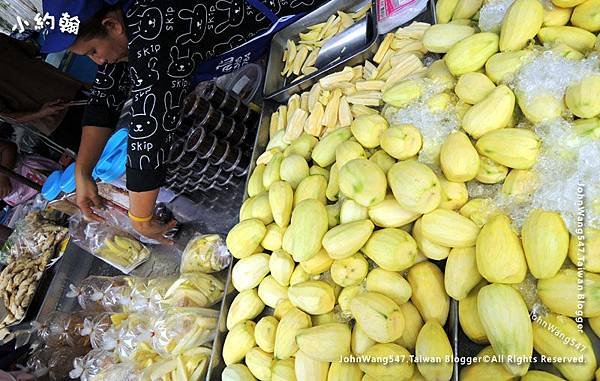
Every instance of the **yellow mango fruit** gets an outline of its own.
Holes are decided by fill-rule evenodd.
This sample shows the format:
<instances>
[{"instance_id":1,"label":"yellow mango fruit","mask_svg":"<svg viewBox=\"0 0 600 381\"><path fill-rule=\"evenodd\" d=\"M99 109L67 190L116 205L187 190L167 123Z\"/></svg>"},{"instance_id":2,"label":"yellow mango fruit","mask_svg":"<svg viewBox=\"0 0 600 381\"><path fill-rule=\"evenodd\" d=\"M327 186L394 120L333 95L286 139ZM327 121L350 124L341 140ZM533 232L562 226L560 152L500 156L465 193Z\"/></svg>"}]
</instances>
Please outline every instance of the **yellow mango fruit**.
<instances>
[{"instance_id":1,"label":"yellow mango fruit","mask_svg":"<svg viewBox=\"0 0 600 381\"><path fill-rule=\"evenodd\" d=\"M529 270L537 279L545 279L555 276L567 257L569 242L569 233L562 218L558 213L541 210L534 210L529 214L524 223L521 231L523 247Z\"/></svg>"},{"instance_id":2,"label":"yellow mango fruit","mask_svg":"<svg viewBox=\"0 0 600 381\"><path fill-rule=\"evenodd\" d=\"M521 243L518 236L511 226L510 220L507 216L499 214L493 217L483 226L477 238L476 247L476 252L477 266L481 275L490 282L505 283L519 283L524 280L527 270L527 266Z\"/></svg>"},{"instance_id":3,"label":"yellow mango fruit","mask_svg":"<svg viewBox=\"0 0 600 381\"><path fill-rule=\"evenodd\" d=\"M600 0L587 0L574 8L571 18L571 23L575 26L586 30L594 33L600 30Z\"/></svg>"},{"instance_id":4,"label":"yellow mango fruit","mask_svg":"<svg viewBox=\"0 0 600 381\"><path fill-rule=\"evenodd\" d=\"M454 91L459 98L465 102L473 105L480 102L494 90L496 86L485 74L477 72L471 72L460 76L455 87Z\"/></svg>"},{"instance_id":5,"label":"yellow mango fruit","mask_svg":"<svg viewBox=\"0 0 600 381\"><path fill-rule=\"evenodd\" d=\"M493 90L481 101L469 109L464 116L462 122L462 126L465 131L476 139L478 139L486 133L506 127L510 121L514 110L515 102L515 97L512 91L506 85L500 85Z\"/></svg>"},{"instance_id":6,"label":"yellow mango fruit","mask_svg":"<svg viewBox=\"0 0 600 381\"><path fill-rule=\"evenodd\" d=\"M505 365L511 373L517 376L525 375L529 367L529 362L522 362L521 359L528 358L533 354L533 332L528 310L520 294L510 286L503 284L489 284L480 290L477 297L477 306L482 325L495 353L507 359Z\"/></svg>"},{"instance_id":7,"label":"yellow mango fruit","mask_svg":"<svg viewBox=\"0 0 600 381\"><path fill-rule=\"evenodd\" d=\"M581 332L576 322L568 317L550 313L544 316L537 316L533 324L533 344L536 351L542 355L553 358L578 358L582 357L584 361L575 363L571 362L556 362L553 364L567 380L591 380L597 367L597 361L594 352L594 346L585 332Z\"/></svg>"},{"instance_id":8,"label":"yellow mango fruit","mask_svg":"<svg viewBox=\"0 0 600 381\"><path fill-rule=\"evenodd\" d=\"M425 322L435 320L444 326L448 316L450 305L449 297L445 291L443 275L441 271L437 266L430 262L421 262L412 267L408 273L407 279L412 289L411 301L419 311Z\"/></svg>"},{"instance_id":9,"label":"yellow mango fruit","mask_svg":"<svg viewBox=\"0 0 600 381\"><path fill-rule=\"evenodd\" d=\"M415 355L421 358L438 358L442 360L438 362L417 362L417 367L420 373L426 379L430 380L449 381L453 373L453 351L446 333L441 325L436 321L432 320L425 323L418 335L415 350Z\"/></svg>"},{"instance_id":10,"label":"yellow mango fruit","mask_svg":"<svg viewBox=\"0 0 600 381\"><path fill-rule=\"evenodd\" d=\"M501 52L510 51L516 51L525 47L529 41L536 36L542 25L543 19L543 6L538 0L516 0L508 9L503 19L500 35L499 47Z\"/></svg>"},{"instance_id":11,"label":"yellow mango fruit","mask_svg":"<svg viewBox=\"0 0 600 381\"><path fill-rule=\"evenodd\" d=\"M467 297L470 291L479 283L483 280L477 269L476 256L474 247L466 248L453 248L450 252L446 264L444 275L444 282L446 291L449 296L459 301Z\"/></svg>"},{"instance_id":12,"label":"yellow mango fruit","mask_svg":"<svg viewBox=\"0 0 600 381\"><path fill-rule=\"evenodd\" d=\"M361 250L380 267L389 271L401 271L408 268L414 264L417 252L417 245L414 239L406 232L402 230L393 228L386 228L373 232L365 245Z\"/></svg>"},{"instance_id":13,"label":"yellow mango fruit","mask_svg":"<svg viewBox=\"0 0 600 381\"><path fill-rule=\"evenodd\" d=\"M485 344L489 343L483 326L481 322L477 308L477 296L481 288L488 284L486 281L482 281L472 289L466 297L460 300L458 304L459 316L459 322L462 329L466 336L472 341L478 344Z\"/></svg>"},{"instance_id":14,"label":"yellow mango fruit","mask_svg":"<svg viewBox=\"0 0 600 381\"><path fill-rule=\"evenodd\" d=\"M450 134L441 146L440 155L440 164L445 177L450 181L459 182L465 182L474 179L479 169L479 156L468 137L462 132L455 131Z\"/></svg>"},{"instance_id":15,"label":"yellow mango fruit","mask_svg":"<svg viewBox=\"0 0 600 381\"><path fill-rule=\"evenodd\" d=\"M438 207L441 201L441 187L438 179L436 175L430 168L423 164L415 161L405 161L394 164L387 174L389 184L394 196L401 207L409 211L417 213L427 213L432 211Z\"/></svg>"},{"instance_id":16,"label":"yellow mango fruit","mask_svg":"<svg viewBox=\"0 0 600 381\"><path fill-rule=\"evenodd\" d=\"M460 41L450 48L444 58L449 71L456 76L481 69L492 55L498 51L499 38L497 34L488 32L481 32L468 37Z\"/></svg>"},{"instance_id":17,"label":"yellow mango fruit","mask_svg":"<svg viewBox=\"0 0 600 381\"><path fill-rule=\"evenodd\" d=\"M489 132L482 136L477 142L475 147L480 154L488 157L497 162L510 168L521 169L529 169L535 164L540 148L540 141L533 131L520 128L504 128L502 129Z\"/></svg>"},{"instance_id":18,"label":"yellow mango fruit","mask_svg":"<svg viewBox=\"0 0 600 381\"><path fill-rule=\"evenodd\" d=\"M571 26L550 26L550 27L542 27L538 33L538 37L542 43L559 42L563 43L581 52L584 52L593 49L596 38L594 34L583 29Z\"/></svg>"}]
</instances>

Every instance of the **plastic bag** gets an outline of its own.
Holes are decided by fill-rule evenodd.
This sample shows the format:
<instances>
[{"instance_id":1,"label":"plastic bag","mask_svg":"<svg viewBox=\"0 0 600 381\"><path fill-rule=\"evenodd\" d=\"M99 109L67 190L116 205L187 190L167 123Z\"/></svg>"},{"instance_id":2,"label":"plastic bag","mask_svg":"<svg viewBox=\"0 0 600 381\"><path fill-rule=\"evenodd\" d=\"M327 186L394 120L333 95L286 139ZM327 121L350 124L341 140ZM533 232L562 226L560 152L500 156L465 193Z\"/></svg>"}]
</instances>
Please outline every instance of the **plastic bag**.
<instances>
[{"instance_id":1,"label":"plastic bag","mask_svg":"<svg viewBox=\"0 0 600 381\"><path fill-rule=\"evenodd\" d=\"M109 303L118 307L113 310L113 312L121 312L136 313L140 312L149 313L158 313L163 310L162 305L164 296L169 288L175 280L175 278L153 278L123 277L124 285L119 288L115 288L112 293L107 293L104 299L105 303Z\"/></svg>"},{"instance_id":2,"label":"plastic bag","mask_svg":"<svg viewBox=\"0 0 600 381\"><path fill-rule=\"evenodd\" d=\"M84 279L76 286L72 284L68 286L70 289L66 296L70 298L76 298L81 308L90 312L100 312L104 311L113 312L118 312L122 310L121 304L124 295L130 292L128 284L124 277L91 276Z\"/></svg>"},{"instance_id":3,"label":"plastic bag","mask_svg":"<svg viewBox=\"0 0 600 381\"><path fill-rule=\"evenodd\" d=\"M144 369L162 360L159 354L155 351L150 342L143 342L138 344L132 355L130 360L135 364L137 369Z\"/></svg>"},{"instance_id":4,"label":"plastic bag","mask_svg":"<svg viewBox=\"0 0 600 381\"><path fill-rule=\"evenodd\" d=\"M148 259L150 255L149 249L132 236L118 229L107 224L94 221L90 222L85 221L80 213L71 217L69 228L74 243L90 253L108 263L114 267L127 274L133 270Z\"/></svg>"},{"instance_id":5,"label":"plastic bag","mask_svg":"<svg viewBox=\"0 0 600 381\"><path fill-rule=\"evenodd\" d=\"M177 279L174 278L150 278L145 280L142 287L134 287L131 289L131 293L128 299L128 310L132 312L136 312L154 314L160 313L164 308L163 302L169 289Z\"/></svg>"},{"instance_id":6,"label":"plastic bag","mask_svg":"<svg viewBox=\"0 0 600 381\"><path fill-rule=\"evenodd\" d=\"M73 362L73 368L69 373L70 378L74 379L78 378L82 381L92 381L97 379L98 374L112 365L116 362L113 354L107 351L100 349L93 349L84 356L75 358Z\"/></svg>"},{"instance_id":7,"label":"plastic bag","mask_svg":"<svg viewBox=\"0 0 600 381\"><path fill-rule=\"evenodd\" d=\"M94 349L98 349L102 348L103 338L104 334L110 329L112 323L110 314L106 313L102 313L92 317L88 317L84 319L82 328L79 330L80 335L89 337L90 346Z\"/></svg>"},{"instance_id":8,"label":"plastic bag","mask_svg":"<svg viewBox=\"0 0 600 381\"><path fill-rule=\"evenodd\" d=\"M10 255L14 258L24 255L38 256L50 250L53 252L55 248L62 240L66 238L69 232L67 228L58 225L44 218L40 212L36 211L32 211L17 223L12 234L8 239L6 245L9 249Z\"/></svg>"},{"instance_id":9,"label":"plastic bag","mask_svg":"<svg viewBox=\"0 0 600 381\"><path fill-rule=\"evenodd\" d=\"M85 318L82 314L77 313L70 315L59 311L55 311L48 315L46 319L42 322L34 321L31 324L34 337L34 343L46 345L47 347L54 348L65 346L87 346L89 343L87 338L81 334Z\"/></svg>"},{"instance_id":10,"label":"plastic bag","mask_svg":"<svg viewBox=\"0 0 600 381\"><path fill-rule=\"evenodd\" d=\"M108 351L114 352L116 357L119 359L126 359L131 356L135 348L136 340L136 336L134 332L129 330L126 326L121 326L120 328L114 327L109 328L102 337L102 349Z\"/></svg>"},{"instance_id":11,"label":"plastic bag","mask_svg":"<svg viewBox=\"0 0 600 381\"><path fill-rule=\"evenodd\" d=\"M427 6L427 0L397 0L387 1L377 0L377 7L378 29L379 34L384 34L399 26L404 24L418 16Z\"/></svg>"},{"instance_id":12,"label":"plastic bag","mask_svg":"<svg viewBox=\"0 0 600 381\"><path fill-rule=\"evenodd\" d=\"M169 379L173 380L180 379L177 374L185 374L189 380L200 380L204 378L210 359L211 353L211 349L203 347L199 347L188 350L186 353L170 359L164 359L144 369L142 379L147 380L160 380Z\"/></svg>"},{"instance_id":13,"label":"plastic bag","mask_svg":"<svg viewBox=\"0 0 600 381\"><path fill-rule=\"evenodd\" d=\"M135 336L134 344L136 345L140 343L150 343L154 333L153 329L156 316L142 313L132 313L134 314L129 314L122 320L118 322L113 315L113 326L121 330L123 334L132 334L126 336Z\"/></svg>"},{"instance_id":14,"label":"plastic bag","mask_svg":"<svg viewBox=\"0 0 600 381\"><path fill-rule=\"evenodd\" d=\"M47 364L48 374L50 380L62 380L67 379L71 370L74 359L83 355L90 349L86 347L73 347L67 346L65 347L55 348L51 349L51 354Z\"/></svg>"},{"instance_id":15,"label":"plastic bag","mask_svg":"<svg viewBox=\"0 0 600 381\"><path fill-rule=\"evenodd\" d=\"M96 209L95 211L99 216L103 218L105 223L127 233L131 236L144 243L156 244L160 242L149 239L139 234L133 227L127 213L127 210L121 206L109 200L106 199L102 209ZM155 218L162 223L166 223L170 221L174 218L172 213L165 204L160 203L155 207L154 214ZM168 238L173 238L181 227L178 225L170 230L164 236Z\"/></svg>"},{"instance_id":16,"label":"plastic bag","mask_svg":"<svg viewBox=\"0 0 600 381\"><path fill-rule=\"evenodd\" d=\"M180 275L179 279L176 280L167 291L165 295L164 304L177 307L209 307L222 299L224 291L224 284L214 276L207 274L196 272L194 273L185 273Z\"/></svg>"},{"instance_id":17,"label":"plastic bag","mask_svg":"<svg viewBox=\"0 0 600 381\"><path fill-rule=\"evenodd\" d=\"M215 338L217 330L218 318L218 311L199 308L171 308L164 313L156 322L154 328L155 335L152 338L152 345L156 352L164 356L182 354L189 350L210 342Z\"/></svg>"},{"instance_id":18,"label":"plastic bag","mask_svg":"<svg viewBox=\"0 0 600 381\"><path fill-rule=\"evenodd\" d=\"M44 321L35 321L31 322L32 332L35 335L33 339L51 347L56 347L64 345L56 334L55 326L61 326L67 322L69 318L69 315L63 312L55 311L49 315Z\"/></svg>"},{"instance_id":19,"label":"plastic bag","mask_svg":"<svg viewBox=\"0 0 600 381\"><path fill-rule=\"evenodd\" d=\"M27 359L26 365L26 369L38 379L42 378L48 374L48 363L52 355L53 350L47 347L40 347L32 352Z\"/></svg>"},{"instance_id":20,"label":"plastic bag","mask_svg":"<svg viewBox=\"0 0 600 381\"><path fill-rule=\"evenodd\" d=\"M215 234L209 235L196 235L189 241L182 255L180 269L181 273L196 272L212 273L223 270L230 264L232 257L225 244L219 235Z\"/></svg>"},{"instance_id":21,"label":"plastic bag","mask_svg":"<svg viewBox=\"0 0 600 381\"><path fill-rule=\"evenodd\" d=\"M43 184L47 177L45 173L51 173L52 171L62 169L59 164L47 158L33 154L27 155L20 155L14 168L14 172L38 184ZM38 192L34 189L26 185L19 181L13 180L9 178L11 187L11 192L2 199L9 205L14 206L26 202L36 196Z\"/></svg>"},{"instance_id":22,"label":"plastic bag","mask_svg":"<svg viewBox=\"0 0 600 381\"><path fill-rule=\"evenodd\" d=\"M136 368L135 364L127 362L109 365L104 369L95 377L94 376L94 381L137 381L142 379L141 371Z\"/></svg>"}]
</instances>

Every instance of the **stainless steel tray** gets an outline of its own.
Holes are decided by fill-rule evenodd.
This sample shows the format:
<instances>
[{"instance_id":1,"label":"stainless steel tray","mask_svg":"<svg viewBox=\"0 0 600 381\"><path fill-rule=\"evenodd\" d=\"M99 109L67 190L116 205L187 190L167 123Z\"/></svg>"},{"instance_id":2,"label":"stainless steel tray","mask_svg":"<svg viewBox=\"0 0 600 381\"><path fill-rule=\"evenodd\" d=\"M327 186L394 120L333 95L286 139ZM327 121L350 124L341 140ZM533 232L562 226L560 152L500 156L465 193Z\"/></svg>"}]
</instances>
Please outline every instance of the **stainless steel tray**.
<instances>
[{"instance_id":1,"label":"stainless steel tray","mask_svg":"<svg viewBox=\"0 0 600 381\"><path fill-rule=\"evenodd\" d=\"M302 21L309 19L312 13L276 34L272 42L264 88L264 99L256 138L245 188L247 190L248 180L256 165L256 160L266 149L269 139L270 116L276 110L281 103L285 103L291 95L309 88L321 78L311 75L281 90L275 94L268 94L268 90L274 87L277 81L284 81L280 73L282 69L281 57L288 37L284 37L283 33ZM221 302L219 318L219 331L214 340L206 380L220 380L225 365L221 355L224 342L227 333L226 324L226 318L229 307L237 294L231 282L231 273L234 261L230 265L227 271L227 280L224 292L225 296ZM451 298L449 317L445 327L455 355L459 354L459 332L458 303ZM335 0L328 3L332 8L319 19L307 21L300 27L285 35L290 37L295 36L307 26L324 21L339 9L352 9L351 4L360 4L360 2L346 2L344 6L342 0ZM340 62L325 71L320 71L322 76L337 70L343 65L354 65L369 59L375 54L377 46L376 40L368 48L352 57L345 62ZM427 9L405 25L418 21L435 23L435 0L430 0ZM452 380L458 381L459 366L455 362ZM279 34L280 39L278 46L274 43ZM244 201L248 192L244 191ZM375 9L375 1L373 0L373 9ZM375 31L376 29L376 16L375 18Z\"/></svg>"},{"instance_id":2,"label":"stainless steel tray","mask_svg":"<svg viewBox=\"0 0 600 381\"><path fill-rule=\"evenodd\" d=\"M227 333L226 324L226 318L229 307L235 297L238 293L234 288L231 281L231 275L234 261L228 266L223 300L221 302L218 324L219 330L213 342L212 351L206 378L206 380L219 380L225 365L221 355L225 337ZM251 162L249 169L245 186L243 199L247 199L247 191L248 181L255 168L258 156L263 153L267 146L269 139L269 127L271 114L276 110L279 105L273 101L265 100L262 107L257 134L254 145Z\"/></svg>"},{"instance_id":3,"label":"stainless steel tray","mask_svg":"<svg viewBox=\"0 0 600 381\"><path fill-rule=\"evenodd\" d=\"M265 99L272 99L282 103L286 102L291 95L308 89L322 77L339 69L346 65L353 66L370 58L375 54L378 36L377 29L376 4L375 0L332 0L275 34L272 40L271 45L263 92ZM293 83L293 78L284 78L281 74L283 67L282 57L288 39L296 41L300 32L304 32L308 26L327 21L329 17L339 11L356 11L371 1L371 10L367 15L367 35L364 40L354 44L357 48L348 50L337 60Z\"/></svg>"},{"instance_id":4,"label":"stainless steel tray","mask_svg":"<svg viewBox=\"0 0 600 381\"><path fill-rule=\"evenodd\" d=\"M225 291L225 296L222 301L219 318L219 331L214 341L209 367L206 380L219 380L225 365L221 356L223 345L227 332L225 325L228 309L237 294L231 283L231 272L233 263L229 266ZM250 168L248 178L254 169L256 161L259 155L263 153L268 143L269 137L269 127L271 114L277 109L279 103L269 100L265 100L262 108L260 122L256 139ZM445 328L454 351L455 355L458 353L459 338L458 315L458 307L457 302L451 299L450 311L448 321ZM454 363L453 381L458 381L458 364Z\"/></svg>"}]
</instances>

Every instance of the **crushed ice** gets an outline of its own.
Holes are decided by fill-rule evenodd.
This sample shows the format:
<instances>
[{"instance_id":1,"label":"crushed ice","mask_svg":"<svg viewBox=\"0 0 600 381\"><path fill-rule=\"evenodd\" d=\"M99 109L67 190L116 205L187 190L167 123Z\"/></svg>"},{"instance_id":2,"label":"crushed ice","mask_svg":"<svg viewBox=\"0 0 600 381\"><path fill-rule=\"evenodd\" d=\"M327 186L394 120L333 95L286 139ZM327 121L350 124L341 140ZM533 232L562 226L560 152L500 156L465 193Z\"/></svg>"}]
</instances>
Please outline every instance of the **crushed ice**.
<instances>
[{"instance_id":1,"label":"crushed ice","mask_svg":"<svg viewBox=\"0 0 600 381\"><path fill-rule=\"evenodd\" d=\"M551 95L557 99L562 99L568 86L579 81L585 77L595 72L600 72L600 61L598 55L591 55L590 57L580 60L574 60L565 58L558 54L550 50L537 53L536 57L522 67L514 79L509 85L514 90L524 95L527 100L530 100L534 95L543 94Z\"/></svg>"},{"instance_id":2,"label":"crushed ice","mask_svg":"<svg viewBox=\"0 0 600 381\"><path fill-rule=\"evenodd\" d=\"M473 180L467 184L470 198L480 197L492 199L494 205L500 209L510 217L515 227L520 230L525 219L533 209L542 209L560 213L570 232L574 235L577 223L577 214L581 211L579 203L582 199L586 218L585 226L600 229L600 211L598 207L600 200L600 182L597 177L600 172L600 141L578 136L571 123L566 120L560 118L553 121L537 124L534 129L542 142L540 154L536 163L532 169L537 175L536 188L530 198L520 202L508 196L501 192L502 184L486 185Z\"/></svg>"},{"instance_id":3,"label":"crushed ice","mask_svg":"<svg viewBox=\"0 0 600 381\"><path fill-rule=\"evenodd\" d=\"M492 0L485 3L481 8L479 12L479 28L484 32L498 32L505 14L514 1L515 0Z\"/></svg>"},{"instance_id":4,"label":"crushed ice","mask_svg":"<svg viewBox=\"0 0 600 381\"><path fill-rule=\"evenodd\" d=\"M457 119L455 108L453 104L449 104L447 110L432 112L426 102L432 97L445 91L443 86L427 79L423 79L425 86L424 94L417 100L403 108L388 114L388 118L391 123L398 124L411 124L421 131L423 146L419 154L418 160L433 167L438 167L439 152L442 144L450 133L459 128L461 122Z\"/></svg>"}]
</instances>

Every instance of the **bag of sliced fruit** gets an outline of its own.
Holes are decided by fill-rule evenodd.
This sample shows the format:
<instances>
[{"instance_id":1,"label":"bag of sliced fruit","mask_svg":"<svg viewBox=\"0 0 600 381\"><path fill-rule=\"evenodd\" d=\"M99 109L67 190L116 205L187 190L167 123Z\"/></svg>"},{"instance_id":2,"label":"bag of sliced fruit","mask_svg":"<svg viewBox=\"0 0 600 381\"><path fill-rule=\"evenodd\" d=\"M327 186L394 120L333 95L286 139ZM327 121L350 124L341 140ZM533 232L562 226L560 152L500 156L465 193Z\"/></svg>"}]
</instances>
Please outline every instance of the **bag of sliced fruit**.
<instances>
[{"instance_id":1,"label":"bag of sliced fruit","mask_svg":"<svg viewBox=\"0 0 600 381\"><path fill-rule=\"evenodd\" d=\"M86 221L80 213L70 217L69 224L69 231L73 242L82 248L126 274L128 274L148 259L150 255L149 249L133 236L110 225L94 221Z\"/></svg>"},{"instance_id":2,"label":"bag of sliced fruit","mask_svg":"<svg viewBox=\"0 0 600 381\"><path fill-rule=\"evenodd\" d=\"M186 307L173 307L168 309L155 321L153 329L152 344L155 351L164 357L172 356L176 356L184 354L189 350L210 343L214 339L217 331L218 315L218 311L204 308Z\"/></svg>"},{"instance_id":3,"label":"bag of sliced fruit","mask_svg":"<svg viewBox=\"0 0 600 381\"><path fill-rule=\"evenodd\" d=\"M182 255L180 267L180 272L183 273L195 272L212 273L220 271L226 268L231 261L232 257L226 246L224 240L217 234L197 234L189 241Z\"/></svg>"}]
</instances>

